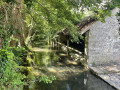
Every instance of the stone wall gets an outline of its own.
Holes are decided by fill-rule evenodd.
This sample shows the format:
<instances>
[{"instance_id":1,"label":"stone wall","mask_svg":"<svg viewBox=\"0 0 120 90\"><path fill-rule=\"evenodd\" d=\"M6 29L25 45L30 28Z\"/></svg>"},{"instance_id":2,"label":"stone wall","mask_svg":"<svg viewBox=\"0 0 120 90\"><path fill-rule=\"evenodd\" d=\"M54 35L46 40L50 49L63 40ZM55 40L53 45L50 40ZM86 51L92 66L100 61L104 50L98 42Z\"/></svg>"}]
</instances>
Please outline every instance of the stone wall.
<instances>
[{"instance_id":1,"label":"stone wall","mask_svg":"<svg viewBox=\"0 0 120 90\"><path fill-rule=\"evenodd\" d=\"M107 22L103 23L100 21L95 22L90 28L89 34L88 45L88 63L89 65L93 65L110 64L116 64L116 63L120 64L120 41L119 28L119 24L116 16L115 16L116 14L119 10L116 8L112 10L112 12L113 16L111 17L106 17L106 21Z\"/></svg>"}]
</instances>

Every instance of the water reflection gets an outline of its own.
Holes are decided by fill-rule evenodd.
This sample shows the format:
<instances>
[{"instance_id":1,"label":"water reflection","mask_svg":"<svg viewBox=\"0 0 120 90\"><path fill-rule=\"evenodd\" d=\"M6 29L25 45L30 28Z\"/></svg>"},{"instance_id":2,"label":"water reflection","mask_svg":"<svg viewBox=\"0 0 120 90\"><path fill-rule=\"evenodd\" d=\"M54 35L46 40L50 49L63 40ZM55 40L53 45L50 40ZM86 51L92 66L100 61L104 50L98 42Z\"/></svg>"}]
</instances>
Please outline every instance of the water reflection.
<instances>
[{"instance_id":1,"label":"water reflection","mask_svg":"<svg viewBox=\"0 0 120 90\"><path fill-rule=\"evenodd\" d=\"M81 67L79 62L82 57L77 53L73 51L69 50L69 54L65 51L61 51L62 49L60 46L58 51L58 48L52 48L54 50L52 52L44 51L43 49L43 52L35 52L35 56L34 63L35 61L35 66L31 66L33 69L34 67L33 72L38 73L37 75L40 75L42 71L42 73L49 73L55 76L56 76L57 79L50 84L46 84L42 82L39 82L33 78L30 78L28 81L28 86L27 84L24 88L24 90L116 90L109 85L100 79L90 73L91 72L86 71L84 67ZM36 77L35 74L31 74L35 76L32 77ZM50 48L48 48L48 49L52 49ZM41 68L42 66L42 70ZM75 63L76 62L78 63Z\"/></svg>"},{"instance_id":2,"label":"water reflection","mask_svg":"<svg viewBox=\"0 0 120 90\"><path fill-rule=\"evenodd\" d=\"M109 85L100 79L93 75L89 72L83 72L79 75L72 76L65 80L57 80L52 82L54 83L50 84L45 84L41 82L42 83L38 82L34 82L30 84L32 85L29 85L29 89L27 88L24 90L116 90ZM86 79L86 84L85 82Z\"/></svg>"},{"instance_id":3,"label":"water reflection","mask_svg":"<svg viewBox=\"0 0 120 90\"><path fill-rule=\"evenodd\" d=\"M50 66L53 65L57 60L58 62L58 58L60 58L54 53L56 52L39 52L35 53L35 61L36 65L42 67L46 66Z\"/></svg>"},{"instance_id":4,"label":"water reflection","mask_svg":"<svg viewBox=\"0 0 120 90\"><path fill-rule=\"evenodd\" d=\"M42 67L46 67L51 66L58 65L59 62L59 65L63 65L61 64L67 65L71 65L69 64L74 65L80 65L81 61L80 63L80 59L83 59L83 62L86 63L84 60L84 57L83 56L79 54L80 53L72 50L65 51L67 50L65 49L66 47L63 48L63 45L62 47L56 48L57 47L51 48L48 49L51 51L45 51L42 49L44 51L37 52L39 51L35 52L34 56L35 54L35 58L34 61L37 66Z\"/></svg>"}]
</instances>

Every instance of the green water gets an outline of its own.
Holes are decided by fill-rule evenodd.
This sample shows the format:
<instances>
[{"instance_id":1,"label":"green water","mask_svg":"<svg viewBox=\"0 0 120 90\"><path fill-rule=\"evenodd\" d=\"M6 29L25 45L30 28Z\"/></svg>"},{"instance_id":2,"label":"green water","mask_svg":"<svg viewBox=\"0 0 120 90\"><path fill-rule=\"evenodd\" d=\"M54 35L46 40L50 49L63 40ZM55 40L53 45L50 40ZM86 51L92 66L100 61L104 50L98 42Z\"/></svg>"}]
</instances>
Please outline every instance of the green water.
<instances>
[{"instance_id":1,"label":"green water","mask_svg":"<svg viewBox=\"0 0 120 90\"><path fill-rule=\"evenodd\" d=\"M74 50L69 50L69 53L68 53L66 48L62 47L59 47L59 50L58 47L50 48L52 47L48 47L44 49L46 50L40 51L38 51L34 53L34 64L29 67L30 68L31 68L30 72L28 75L27 85L25 85L24 90L116 90L109 85L94 75L89 72L80 62L80 58L84 58L85 57L81 57L78 52L72 51ZM56 81L55 79L52 83L49 84L46 84L42 82L40 82L34 78L43 74L48 75L48 76L52 75L56 77ZM86 62L85 60L84 62Z\"/></svg>"},{"instance_id":2,"label":"green water","mask_svg":"<svg viewBox=\"0 0 120 90\"><path fill-rule=\"evenodd\" d=\"M110 86L95 76L93 75L89 72L82 72L81 74L72 76L68 78L65 80L57 80L52 82L54 83L50 84L46 84L38 82L36 82L30 83L29 87L30 88L25 90L116 90Z\"/></svg>"}]
</instances>

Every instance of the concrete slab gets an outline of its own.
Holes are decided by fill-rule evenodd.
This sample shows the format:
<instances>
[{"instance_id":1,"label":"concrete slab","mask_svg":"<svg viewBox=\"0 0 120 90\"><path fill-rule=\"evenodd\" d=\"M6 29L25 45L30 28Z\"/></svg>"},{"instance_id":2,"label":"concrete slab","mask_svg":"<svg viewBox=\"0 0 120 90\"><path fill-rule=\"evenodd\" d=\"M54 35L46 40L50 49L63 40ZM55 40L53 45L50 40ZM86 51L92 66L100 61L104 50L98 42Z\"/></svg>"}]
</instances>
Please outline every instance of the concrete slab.
<instances>
[{"instance_id":1,"label":"concrete slab","mask_svg":"<svg viewBox=\"0 0 120 90\"><path fill-rule=\"evenodd\" d=\"M115 65L109 66L110 65L106 66L99 66L89 67L91 71L102 79L109 84L114 87L118 90L120 90L120 66L119 65Z\"/></svg>"}]
</instances>

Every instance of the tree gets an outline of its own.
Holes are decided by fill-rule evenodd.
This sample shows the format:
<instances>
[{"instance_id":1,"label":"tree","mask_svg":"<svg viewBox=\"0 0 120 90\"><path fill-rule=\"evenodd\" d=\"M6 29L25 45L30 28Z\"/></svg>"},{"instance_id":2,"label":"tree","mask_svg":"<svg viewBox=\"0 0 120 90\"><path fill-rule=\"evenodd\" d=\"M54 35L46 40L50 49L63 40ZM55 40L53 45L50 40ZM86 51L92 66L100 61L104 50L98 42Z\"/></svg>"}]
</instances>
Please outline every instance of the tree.
<instances>
[{"instance_id":1,"label":"tree","mask_svg":"<svg viewBox=\"0 0 120 90\"><path fill-rule=\"evenodd\" d=\"M24 51L22 47L26 47L30 44L29 43L34 36L45 37L47 38L45 39L50 39L54 37L58 31L62 31L65 29L69 30L69 31L74 39L77 40L78 38L79 33L77 33L78 28L76 26L82 19L82 18L86 17L85 11L87 10L87 12L91 12L91 16L96 19L103 21L107 15L111 15L110 10L111 12L111 9L116 7L120 8L120 4L119 0L69 0L1 0L0 3L0 54L0 77L1 79L0 86L4 85L4 88L9 86L11 87L15 85L19 85L23 84L22 80L24 75L21 74L18 70L18 66L22 65L17 61L23 60L24 55ZM18 78L17 79L13 78L14 76ZM10 80L12 76L13 80ZM14 82L14 80L19 80ZM20 75L21 77L17 76Z\"/></svg>"},{"instance_id":2,"label":"tree","mask_svg":"<svg viewBox=\"0 0 120 90\"><path fill-rule=\"evenodd\" d=\"M86 16L84 12L87 10L87 11L92 13L91 16L96 19L98 19L102 21L104 21L106 15L111 15L110 11L112 8L119 7L120 4L118 0L93 0L95 1L91 0L4 0L2 1L7 2L7 6L12 6L12 10L8 12L13 12L10 14L6 11L6 19L11 19L11 15L13 17L11 21L7 21L8 25L11 25L14 29L15 32L19 34L15 35L17 36L13 35L16 38L18 38L20 46L21 45L27 45L32 37L37 35L40 36L39 34L43 33L46 37L51 38L55 36L58 31L61 31L67 28L75 40L79 39L75 36L78 36L76 24L78 24L82 19L82 18ZM11 7L7 7L5 8L9 8ZM8 15L9 14L9 17L7 17ZM11 23L12 21L12 25Z\"/></svg>"},{"instance_id":3,"label":"tree","mask_svg":"<svg viewBox=\"0 0 120 90\"><path fill-rule=\"evenodd\" d=\"M75 40L78 40L78 37L75 36L78 36L76 24L78 24L82 19L82 18L86 17L85 12L86 11L91 12L91 16L96 19L100 20L104 22L105 18L107 15L111 16L111 9L117 7L119 7L119 1L117 0L106 0L106 2L103 0L32 0L34 1L26 2L26 5L28 5L29 10L26 16L26 21L29 28L31 32L32 33L28 36L39 35L43 32L45 32L44 35L52 38L58 31L62 31L66 28L67 28Z\"/></svg>"}]
</instances>

